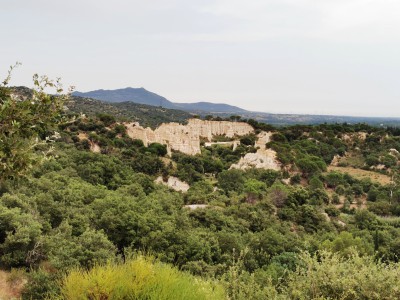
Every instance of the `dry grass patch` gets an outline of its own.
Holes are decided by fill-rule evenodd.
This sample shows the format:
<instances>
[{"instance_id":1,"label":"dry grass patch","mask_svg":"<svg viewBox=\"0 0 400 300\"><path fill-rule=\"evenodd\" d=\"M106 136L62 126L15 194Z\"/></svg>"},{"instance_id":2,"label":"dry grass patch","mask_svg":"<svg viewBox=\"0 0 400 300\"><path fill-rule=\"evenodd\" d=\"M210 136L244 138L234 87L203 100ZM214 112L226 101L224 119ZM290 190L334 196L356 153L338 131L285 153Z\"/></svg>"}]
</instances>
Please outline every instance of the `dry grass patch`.
<instances>
[{"instance_id":1,"label":"dry grass patch","mask_svg":"<svg viewBox=\"0 0 400 300\"><path fill-rule=\"evenodd\" d=\"M19 299L23 288L26 282L25 274L21 271L13 270L11 272L1 271L0 269L0 299L3 300Z\"/></svg>"},{"instance_id":2,"label":"dry grass patch","mask_svg":"<svg viewBox=\"0 0 400 300\"><path fill-rule=\"evenodd\" d=\"M329 166L328 168L328 172L332 171L342 173L347 173L353 177L359 180L365 179L369 179L374 182L376 182L382 185L386 185L391 183L391 179L389 176L371 171L363 170L350 167L343 167Z\"/></svg>"}]
</instances>

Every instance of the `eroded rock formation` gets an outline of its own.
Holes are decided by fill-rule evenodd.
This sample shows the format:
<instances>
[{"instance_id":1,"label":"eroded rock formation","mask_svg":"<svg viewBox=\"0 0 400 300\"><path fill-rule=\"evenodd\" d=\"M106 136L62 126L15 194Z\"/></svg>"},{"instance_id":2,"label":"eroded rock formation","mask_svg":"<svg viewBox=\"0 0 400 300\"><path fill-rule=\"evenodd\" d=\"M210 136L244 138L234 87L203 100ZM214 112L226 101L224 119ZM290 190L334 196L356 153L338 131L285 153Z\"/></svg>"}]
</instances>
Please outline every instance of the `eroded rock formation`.
<instances>
[{"instance_id":1,"label":"eroded rock formation","mask_svg":"<svg viewBox=\"0 0 400 300\"><path fill-rule=\"evenodd\" d=\"M236 141L222 142L207 142L203 145L206 147L210 147L214 145L217 145L230 147L234 148L231 150L235 151L236 147L237 148L239 144L240 146L240 141L238 140L234 140Z\"/></svg>"},{"instance_id":2,"label":"eroded rock formation","mask_svg":"<svg viewBox=\"0 0 400 300\"><path fill-rule=\"evenodd\" d=\"M277 171L281 169L280 164L277 160L275 151L266 148L266 143L268 143L272 134L271 132L261 132L257 137L255 145L258 149L256 153L248 153L243 157L242 157L238 163L231 166L231 169L240 169L244 170L250 168L257 168L277 170Z\"/></svg>"},{"instance_id":3,"label":"eroded rock formation","mask_svg":"<svg viewBox=\"0 0 400 300\"><path fill-rule=\"evenodd\" d=\"M169 123L163 124L154 130L150 128L143 128L137 123L129 123L125 124L127 128L127 134L133 139L141 139L146 146L155 142L167 145L167 149L170 155L172 149L186 154L193 155L201 153L200 144L200 138L205 138L209 141L211 141L213 136L220 135L224 135L231 138L248 134L255 130L248 124L243 122L215 121L207 121L196 119L190 119L187 125L183 125L178 123Z\"/></svg>"},{"instance_id":4,"label":"eroded rock formation","mask_svg":"<svg viewBox=\"0 0 400 300\"><path fill-rule=\"evenodd\" d=\"M165 185L172 189L176 191L179 191L184 193L188 191L190 187L187 183L182 181L175 177L171 176L170 176L166 182L165 182L161 176L155 180L155 183Z\"/></svg>"}]
</instances>

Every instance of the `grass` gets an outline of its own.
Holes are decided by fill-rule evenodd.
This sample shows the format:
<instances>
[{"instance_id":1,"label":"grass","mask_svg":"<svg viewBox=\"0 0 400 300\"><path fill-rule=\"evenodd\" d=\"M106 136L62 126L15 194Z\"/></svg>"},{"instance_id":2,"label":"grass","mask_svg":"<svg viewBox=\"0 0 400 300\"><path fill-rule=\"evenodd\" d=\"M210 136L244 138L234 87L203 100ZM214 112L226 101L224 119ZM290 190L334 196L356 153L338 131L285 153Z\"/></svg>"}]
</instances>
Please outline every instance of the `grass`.
<instances>
[{"instance_id":1,"label":"grass","mask_svg":"<svg viewBox=\"0 0 400 300\"><path fill-rule=\"evenodd\" d=\"M96 300L131 299L164 300L171 299L178 300L183 299L188 300L225 299L225 294L223 288L217 284L213 282L200 279L178 270L168 265L143 257L133 258L124 263L111 263L101 266L96 266L92 269L88 271L80 269L73 270L63 279L61 289L62 299L86 300L87 299Z\"/></svg>"},{"instance_id":2,"label":"grass","mask_svg":"<svg viewBox=\"0 0 400 300\"><path fill-rule=\"evenodd\" d=\"M356 168L348 167L343 167L329 166L327 171L333 171L343 173L347 173L353 177L359 180L366 179L371 179L371 181L376 182L382 185L386 185L391 183L391 179L389 176L375 172Z\"/></svg>"},{"instance_id":3,"label":"grass","mask_svg":"<svg viewBox=\"0 0 400 300\"><path fill-rule=\"evenodd\" d=\"M356 153L352 153L352 155L347 156L340 158L339 166L340 165L347 166L357 168L361 168L365 165L365 161L364 157L360 154Z\"/></svg>"},{"instance_id":4,"label":"grass","mask_svg":"<svg viewBox=\"0 0 400 300\"><path fill-rule=\"evenodd\" d=\"M19 299L21 291L26 282L26 278L25 274L22 270L14 269L10 272L2 271L0 269L0 299L2 300L15 299Z\"/></svg>"}]
</instances>

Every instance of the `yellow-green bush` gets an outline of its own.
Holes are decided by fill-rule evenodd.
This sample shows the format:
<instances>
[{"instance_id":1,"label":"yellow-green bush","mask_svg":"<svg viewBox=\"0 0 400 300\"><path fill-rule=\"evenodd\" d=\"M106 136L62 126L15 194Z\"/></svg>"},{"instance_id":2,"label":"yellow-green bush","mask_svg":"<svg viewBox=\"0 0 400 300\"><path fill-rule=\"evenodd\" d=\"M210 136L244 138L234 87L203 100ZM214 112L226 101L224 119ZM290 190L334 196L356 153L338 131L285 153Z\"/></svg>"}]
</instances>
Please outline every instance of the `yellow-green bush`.
<instances>
[{"instance_id":1,"label":"yellow-green bush","mask_svg":"<svg viewBox=\"0 0 400 300\"><path fill-rule=\"evenodd\" d=\"M96 266L88 271L77 269L72 271L63 279L61 289L61 299L86 300L101 300L106 299L110 300L119 299L167 299L181 300L200 299L226 299L223 288L212 282L199 279L160 262L155 262L148 258L139 257L137 258L128 260L124 263L111 263L101 266Z\"/></svg>"}]
</instances>

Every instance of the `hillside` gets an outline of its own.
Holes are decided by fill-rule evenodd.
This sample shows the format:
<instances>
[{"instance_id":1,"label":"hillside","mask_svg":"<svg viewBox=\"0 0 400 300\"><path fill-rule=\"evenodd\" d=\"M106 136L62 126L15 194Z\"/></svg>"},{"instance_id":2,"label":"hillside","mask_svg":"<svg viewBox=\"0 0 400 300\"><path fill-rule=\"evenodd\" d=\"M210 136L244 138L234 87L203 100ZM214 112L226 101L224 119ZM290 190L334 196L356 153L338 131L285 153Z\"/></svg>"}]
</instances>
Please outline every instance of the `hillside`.
<instances>
[{"instance_id":1,"label":"hillside","mask_svg":"<svg viewBox=\"0 0 400 300\"><path fill-rule=\"evenodd\" d=\"M128 88L111 90L105 90L101 89L93 91L83 93L77 91L72 94L75 96L86 97L100 100L113 103L118 102L127 102L127 101L141 104L145 104L155 106L161 106L167 108L175 108L173 103L165 98L161 96L151 92L143 88L132 88Z\"/></svg>"},{"instance_id":2,"label":"hillside","mask_svg":"<svg viewBox=\"0 0 400 300\"><path fill-rule=\"evenodd\" d=\"M169 109L151 105L139 104L132 102L124 102L110 103L86 97L72 96L66 104L65 102L65 108L68 113L79 114L83 114L92 117L98 114L110 114L119 121L139 122L142 126L154 128L163 123L174 122L178 122L185 123L188 119L192 117L192 114L178 109ZM26 87L21 86L19 87L13 87L12 90L13 97L20 100L28 99L33 96L33 91Z\"/></svg>"},{"instance_id":3,"label":"hillside","mask_svg":"<svg viewBox=\"0 0 400 300\"><path fill-rule=\"evenodd\" d=\"M138 122L144 126L154 128L162 123L171 122L184 122L193 115L183 111L172 109L161 108L161 107L139 104L131 102L109 103L94 99L73 96L70 101L66 105L71 113L83 113L89 116L94 116L97 114L109 114L114 116L118 121L125 121Z\"/></svg>"},{"instance_id":4,"label":"hillside","mask_svg":"<svg viewBox=\"0 0 400 300\"><path fill-rule=\"evenodd\" d=\"M37 102L29 98L29 90L24 89L19 98L8 96L8 90L0 88L3 99L0 116L11 121L0 128L1 165L8 173L0 172L0 269L4 283L0 287L0 295L21 295L23 299L75 299L78 293L84 299L121 299L136 292L139 299L176 299L236 299L240 300L295 299L345 299L350 293L352 299L399 299L400 191L400 129L344 124L300 125L275 128L253 120L189 120L187 124L167 123L153 130L136 125L119 105L75 96L68 104L70 112L84 112L88 116L71 120L61 104L55 113L53 107L54 96L41 93ZM165 109L143 106L149 111L146 120L157 120ZM54 130L59 133L46 139ZM53 112L55 118L46 117Z\"/></svg>"},{"instance_id":5,"label":"hillside","mask_svg":"<svg viewBox=\"0 0 400 300\"><path fill-rule=\"evenodd\" d=\"M125 102L127 101L136 103L149 105L166 108L183 110L193 112L191 111L214 112L231 113L246 112L243 109L233 106L225 104L217 104L208 102L186 103L174 103L159 95L142 88L129 88L122 89L108 90L97 90L83 93L81 92L74 92L73 95L83 97L87 97L113 103L118 102Z\"/></svg>"},{"instance_id":6,"label":"hillside","mask_svg":"<svg viewBox=\"0 0 400 300\"><path fill-rule=\"evenodd\" d=\"M143 88L124 88L126 89L106 90L97 90L83 93L79 92L74 92L75 96L87 97L113 103L118 102L131 102L145 104L159 107L182 110L204 117L208 115L218 116L226 119L232 115L237 115L244 119L254 119L261 122L279 126L302 124L320 124L327 123L331 124L338 123L348 123L353 124L360 123L364 123L376 126L393 126L400 127L400 118L355 117L349 116L319 115L287 114L276 114L261 112L256 112L248 111L238 107L222 103L201 102L189 103L175 103L161 96L151 92Z\"/></svg>"}]
</instances>

